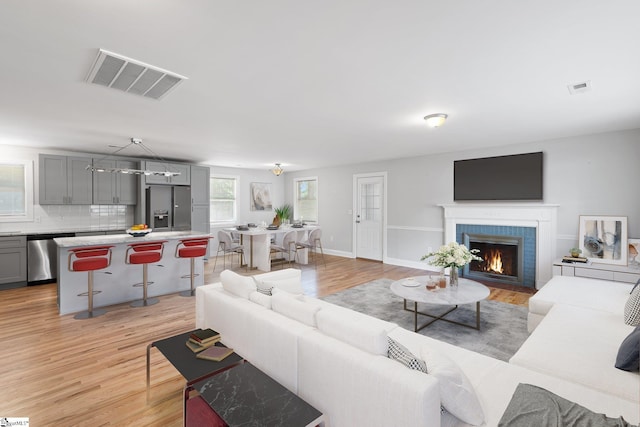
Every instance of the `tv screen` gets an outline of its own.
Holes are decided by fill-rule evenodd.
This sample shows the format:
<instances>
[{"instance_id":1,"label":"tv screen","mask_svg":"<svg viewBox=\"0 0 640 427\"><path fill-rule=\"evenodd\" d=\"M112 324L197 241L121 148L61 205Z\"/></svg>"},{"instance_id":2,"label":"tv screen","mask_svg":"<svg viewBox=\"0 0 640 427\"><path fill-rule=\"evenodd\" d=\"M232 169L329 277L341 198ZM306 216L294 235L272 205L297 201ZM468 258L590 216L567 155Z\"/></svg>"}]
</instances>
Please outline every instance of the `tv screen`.
<instances>
[{"instance_id":1,"label":"tv screen","mask_svg":"<svg viewBox=\"0 0 640 427\"><path fill-rule=\"evenodd\" d=\"M523 154L463 160L454 161L454 201L505 200L543 200L543 152L536 152Z\"/></svg>"}]
</instances>

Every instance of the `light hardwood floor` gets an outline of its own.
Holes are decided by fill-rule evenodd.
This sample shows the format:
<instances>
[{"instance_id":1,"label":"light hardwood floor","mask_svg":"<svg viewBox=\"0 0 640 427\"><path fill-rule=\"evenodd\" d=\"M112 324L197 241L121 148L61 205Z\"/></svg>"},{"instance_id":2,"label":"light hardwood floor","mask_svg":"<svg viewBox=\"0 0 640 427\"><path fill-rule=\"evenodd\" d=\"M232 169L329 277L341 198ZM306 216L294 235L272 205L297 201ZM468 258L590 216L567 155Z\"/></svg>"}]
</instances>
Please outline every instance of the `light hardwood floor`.
<instances>
[{"instance_id":1,"label":"light hardwood floor","mask_svg":"<svg viewBox=\"0 0 640 427\"><path fill-rule=\"evenodd\" d=\"M0 382L3 392L0 402L0 417L29 417L31 426L182 426L182 390L184 382L179 373L156 350L152 350L151 380L152 384L150 403L146 401L145 357L147 343L192 329L195 321L195 299L171 295L161 297L158 305L135 309L126 304L109 307L106 315L94 319L75 320L72 315L59 316L57 312L55 283L0 291L1 310L0 317ZM302 275L305 294L322 296L383 277L393 279L424 274L422 270L391 266L376 262L326 256L327 266L304 266ZM531 294L493 288L488 298L525 306ZM214 273L212 259L205 267L205 279L207 283L215 282L222 267L220 263Z\"/></svg>"}]
</instances>

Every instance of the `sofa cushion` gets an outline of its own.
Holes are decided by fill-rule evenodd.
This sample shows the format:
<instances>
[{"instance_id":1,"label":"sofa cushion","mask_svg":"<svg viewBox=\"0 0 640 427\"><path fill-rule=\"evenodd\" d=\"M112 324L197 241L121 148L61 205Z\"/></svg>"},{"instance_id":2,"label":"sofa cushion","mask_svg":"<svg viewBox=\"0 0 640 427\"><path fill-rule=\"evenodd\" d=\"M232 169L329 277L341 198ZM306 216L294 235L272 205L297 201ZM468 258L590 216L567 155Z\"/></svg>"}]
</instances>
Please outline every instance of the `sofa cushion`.
<instances>
[{"instance_id":1,"label":"sofa cushion","mask_svg":"<svg viewBox=\"0 0 640 427\"><path fill-rule=\"evenodd\" d=\"M625 305L624 312L624 320L626 324L632 326L636 326L640 325L640 278L633 288L627 301Z\"/></svg>"},{"instance_id":2,"label":"sofa cushion","mask_svg":"<svg viewBox=\"0 0 640 427\"><path fill-rule=\"evenodd\" d=\"M371 354L316 330L300 336L298 353L299 397L325 414L325 425L338 427L383 426L422 427L439 426L440 410L440 402L437 378L409 369L384 356ZM324 307L318 314L324 313Z\"/></svg>"},{"instance_id":3,"label":"sofa cushion","mask_svg":"<svg viewBox=\"0 0 640 427\"><path fill-rule=\"evenodd\" d=\"M276 292L271 298L272 309L277 312L285 316L309 326L316 327L316 313L321 310L318 306L304 302L287 292Z\"/></svg>"},{"instance_id":4,"label":"sofa cushion","mask_svg":"<svg viewBox=\"0 0 640 427\"><path fill-rule=\"evenodd\" d=\"M271 300L271 296L270 295L266 295L257 291L253 292L251 292L249 296L249 300L264 307L268 309L272 308Z\"/></svg>"},{"instance_id":5,"label":"sofa cushion","mask_svg":"<svg viewBox=\"0 0 640 427\"><path fill-rule=\"evenodd\" d=\"M318 329L325 334L341 341L352 345L366 352L387 357L388 352L387 331L389 323L366 315L349 310L342 310L329 308L320 310L316 317Z\"/></svg>"},{"instance_id":6,"label":"sofa cushion","mask_svg":"<svg viewBox=\"0 0 640 427\"><path fill-rule=\"evenodd\" d=\"M631 334L625 338L618 351L615 366L617 368L626 371L636 372L640 371L640 326L637 326Z\"/></svg>"},{"instance_id":7,"label":"sofa cushion","mask_svg":"<svg viewBox=\"0 0 640 427\"><path fill-rule=\"evenodd\" d=\"M461 369L451 360L441 352L428 346L422 347L421 356L425 361L427 366L428 374L437 378L439 382L441 401L445 410L464 422L476 426L480 425L484 423L484 414L473 387Z\"/></svg>"},{"instance_id":8,"label":"sofa cushion","mask_svg":"<svg viewBox=\"0 0 640 427\"><path fill-rule=\"evenodd\" d=\"M635 373L626 372L615 368L616 356L621 343L634 328L624 324L622 312L614 313L561 304L556 304L511 359L510 363L578 383L633 402L640 402L640 377Z\"/></svg>"},{"instance_id":9,"label":"sofa cushion","mask_svg":"<svg viewBox=\"0 0 640 427\"><path fill-rule=\"evenodd\" d=\"M565 276L555 276L544 285L536 294L529 299L529 312L545 315L556 303L560 303L607 311L617 314L628 298L632 285L628 283L616 282L588 278Z\"/></svg>"},{"instance_id":10,"label":"sofa cushion","mask_svg":"<svg viewBox=\"0 0 640 427\"><path fill-rule=\"evenodd\" d=\"M220 280L225 291L242 298L248 299L251 292L255 291L255 284L252 278L240 275L230 270L225 270L220 273Z\"/></svg>"},{"instance_id":11,"label":"sofa cushion","mask_svg":"<svg viewBox=\"0 0 640 427\"><path fill-rule=\"evenodd\" d=\"M523 382L538 385L594 411L613 417L623 416L629 422L637 424L640 418L640 405L638 401L634 402L624 399L620 399L610 394L592 389L585 386L504 362L451 344L409 331L399 326L388 335L402 343L415 353L421 354L420 348L426 346L436 349L451 359L464 373L472 385L483 410L486 426L497 426L518 384ZM441 426L460 426L460 421L455 424L450 422L451 414L445 412L442 416Z\"/></svg>"},{"instance_id":12,"label":"sofa cushion","mask_svg":"<svg viewBox=\"0 0 640 427\"><path fill-rule=\"evenodd\" d=\"M399 362L410 369L412 369L427 373L427 367L424 361L418 358L405 347L396 341L391 338L388 338L388 357Z\"/></svg>"}]
</instances>

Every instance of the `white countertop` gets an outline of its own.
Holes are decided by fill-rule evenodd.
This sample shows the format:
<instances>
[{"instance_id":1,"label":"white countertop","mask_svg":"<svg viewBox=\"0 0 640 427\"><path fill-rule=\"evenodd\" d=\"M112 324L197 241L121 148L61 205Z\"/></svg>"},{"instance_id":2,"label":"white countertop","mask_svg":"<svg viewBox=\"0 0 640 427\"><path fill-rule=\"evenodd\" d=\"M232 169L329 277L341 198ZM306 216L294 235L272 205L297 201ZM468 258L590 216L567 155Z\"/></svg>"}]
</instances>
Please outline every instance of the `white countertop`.
<instances>
[{"instance_id":1,"label":"white countertop","mask_svg":"<svg viewBox=\"0 0 640 427\"><path fill-rule=\"evenodd\" d=\"M54 240L57 245L62 248L110 244L123 244L136 243L148 241L165 240L177 240L190 237L207 237L214 238L210 234L196 231L172 231L168 232L151 232L142 237L135 237L128 234L101 235L95 236L66 237L62 238L55 238Z\"/></svg>"}]
</instances>

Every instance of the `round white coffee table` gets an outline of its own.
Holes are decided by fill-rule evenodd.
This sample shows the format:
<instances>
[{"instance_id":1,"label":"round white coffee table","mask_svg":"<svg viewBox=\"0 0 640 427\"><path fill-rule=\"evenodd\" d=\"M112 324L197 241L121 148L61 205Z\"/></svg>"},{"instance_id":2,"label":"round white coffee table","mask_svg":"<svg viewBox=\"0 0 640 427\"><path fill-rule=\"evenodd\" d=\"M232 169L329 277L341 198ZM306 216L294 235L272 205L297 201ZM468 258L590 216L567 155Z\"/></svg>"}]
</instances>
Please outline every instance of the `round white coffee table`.
<instances>
[{"instance_id":1,"label":"round white coffee table","mask_svg":"<svg viewBox=\"0 0 640 427\"><path fill-rule=\"evenodd\" d=\"M399 280L392 283L390 288L393 293L403 298L404 302L403 306L404 310L414 313L414 331L416 332L424 328L437 320L441 320L459 325L480 330L480 301L485 299L489 296L490 292L489 288L478 282L463 278L459 278L459 284L457 288L448 287L443 289L439 288L435 291L427 290L426 285L430 276L417 276ZM443 317L457 309L459 305L474 303L476 303L476 326L450 320ZM440 315L435 315L418 311L417 303L424 303L454 307ZM426 316L434 319L419 327L418 324L418 315ZM407 300L413 301L413 309L407 308Z\"/></svg>"}]
</instances>

